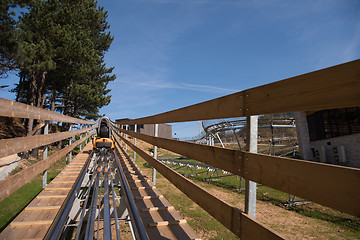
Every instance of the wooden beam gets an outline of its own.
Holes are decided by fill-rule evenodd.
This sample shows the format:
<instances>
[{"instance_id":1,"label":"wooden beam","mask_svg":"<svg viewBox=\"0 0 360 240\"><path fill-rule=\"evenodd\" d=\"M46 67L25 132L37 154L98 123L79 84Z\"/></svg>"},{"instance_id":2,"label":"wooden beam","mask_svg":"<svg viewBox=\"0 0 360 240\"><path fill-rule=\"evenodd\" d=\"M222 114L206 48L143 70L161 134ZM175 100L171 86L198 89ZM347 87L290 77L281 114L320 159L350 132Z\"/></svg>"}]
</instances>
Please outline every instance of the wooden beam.
<instances>
[{"instance_id":1,"label":"wooden beam","mask_svg":"<svg viewBox=\"0 0 360 240\"><path fill-rule=\"evenodd\" d=\"M41 108L35 107L21 103L12 101L0 97L0 116L10 117L23 118L42 120L44 121L46 120L60 122L76 123L83 124L95 124L92 122L68 116Z\"/></svg>"},{"instance_id":2,"label":"wooden beam","mask_svg":"<svg viewBox=\"0 0 360 240\"><path fill-rule=\"evenodd\" d=\"M250 153L245 153L244 170L244 177L256 182L303 198L341 211L360 218L360 169L339 166L294 159L277 157L260 154Z\"/></svg>"},{"instance_id":3,"label":"wooden beam","mask_svg":"<svg viewBox=\"0 0 360 240\"><path fill-rule=\"evenodd\" d=\"M53 221L54 220L43 220L39 221L33 220L35 221L28 221L18 222L14 222L14 221L9 224L14 227L16 226L20 226L35 225L51 225Z\"/></svg>"},{"instance_id":4,"label":"wooden beam","mask_svg":"<svg viewBox=\"0 0 360 240\"><path fill-rule=\"evenodd\" d=\"M205 163L214 167L222 169L230 172L237 175L242 175L243 157L243 153L240 151L222 148L187 142L164 138L159 137L155 137L144 134L138 133L131 131L118 128L114 126L114 129L125 133L131 136L135 137L151 144L183 155L188 157Z\"/></svg>"},{"instance_id":5,"label":"wooden beam","mask_svg":"<svg viewBox=\"0 0 360 240\"><path fill-rule=\"evenodd\" d=\"M339 166L294 159L277 157L266 155L253 153L243 152L239 150L232 150L180 141L150 136L130 131L126 131L127 134L157 146L183 155L218 168L225 170L250 180L299 197L345 212L356 217L360 217L360 169ZM115 128L117 130L126 132L123 129Z\"/></svg>"},{"instance_id":6,"label":"wooden beam","mask_svg":"<svg viewBox=\"0 0 360 240\"><path fill-rule=\"evenodd\" d=\"M20 172L12 176L10 176L1 181L0 182L0 201L7 197L12 193L48 168L54 163L63 157L69 152L71 151L77 146L83 142L88 138L91 137L90 133L88 136L78 140L71 145L66 147L63 149L55 153L43 160L31 166L26 168Z\"/></svg>"},{"instance_id":7,"label":"wooden beam","mask_svg":"<svg viewBox=\"0 0 360 240\"><path fill-rule=\"evenodd\" d=\"M4 139L0 140L0 158L35 148L46 145L77 135L91 130L97 126L93 126L89 128L72 131L63 132L50 134L25 137L12 138L8 139Z\"/></svg>"},{"instance_id":8,"label":"wooden beam","mask_svg":"<svg viewBox=\"0 0 360 240\"><path fill-rule=\"evenodd\" d=\"M190 106L167 112L148 117L141 118L133 120L119 120L115 123L122 124L142 124L157 123L180 122L193 121L197 120L214 119L225 117L237 117L243 115L243 101L242 92L238 92L233 94L222 97Z\"/></svg>"},{"instance_id":9,"label":"wooden beam","mask_svg":"<svg viewBox=\"0 0 360 240\"><path fill-rule=\"evenodd\" d=\"M242 91L222 97L190 106L147 117L130 120L119 120L115 122L118 124L145 124L168 123L227 118L276 113L302 111L315 111L325 109L360 106L360 60L356 60L351 62L346 63L301 75L265 85Z\"/></svg>"},{"instance_id":10,"label":"wooden beam","mask_svg":"<svg viewBox=\"0 0 360 240\"><path fill-rule=\"evenodd\" d=\"M237 208L231 206L220 199L214 196L206 190L197 185L193 182L152 157L124 138L119 135L118 136L136 152L153 167L180 190L201 207L221 223L235 234L240 237L244 234L248 233L246 223L257 223L252 225L252 230L251 234L246 235L246 239L284 239L274 231L266 227L250 217ZM120 145L115 137L115 139L117 149ZM247 235L254 236L253 238L248 238ZM262 236L266 236L266 238L259 238Z\"/></svg>"},{"instance_id":11,"label":"wooden beam","mask_svg":"<svg viewBox=\"0 0 360 240\"><path fill-rule=\"evenodd\" d=\"M360 60L356 60L351 62L346 63L283 80L254 88L244 91L244 108L246 116L277 113L303 111L318 111L318 110L360 106Z\"/></svg>"}]
</instances>

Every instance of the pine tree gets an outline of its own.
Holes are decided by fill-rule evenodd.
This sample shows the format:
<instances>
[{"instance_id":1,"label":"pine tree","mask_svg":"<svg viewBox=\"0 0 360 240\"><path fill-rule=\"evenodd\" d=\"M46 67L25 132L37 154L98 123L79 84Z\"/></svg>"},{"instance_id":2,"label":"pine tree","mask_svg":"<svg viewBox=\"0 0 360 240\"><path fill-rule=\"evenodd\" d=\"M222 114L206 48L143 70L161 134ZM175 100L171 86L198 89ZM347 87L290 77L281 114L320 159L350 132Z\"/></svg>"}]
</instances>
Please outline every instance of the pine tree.
<instances>
[{"instance_id":1,"label":"pine tree","mask_svg":"<svg viewBox=\"0 0 360 240\"><path fill-rule=\"evenodd\" d=\"M12 17L16 14L10 9L16 6L13 0L2 0L0 3L0 62L0 78L4 78L7 77L7 73L12 70L14 70L17 66L15 60L16 49L15 30L15 26L16 22Z\"/></svg>"}]
</instances>

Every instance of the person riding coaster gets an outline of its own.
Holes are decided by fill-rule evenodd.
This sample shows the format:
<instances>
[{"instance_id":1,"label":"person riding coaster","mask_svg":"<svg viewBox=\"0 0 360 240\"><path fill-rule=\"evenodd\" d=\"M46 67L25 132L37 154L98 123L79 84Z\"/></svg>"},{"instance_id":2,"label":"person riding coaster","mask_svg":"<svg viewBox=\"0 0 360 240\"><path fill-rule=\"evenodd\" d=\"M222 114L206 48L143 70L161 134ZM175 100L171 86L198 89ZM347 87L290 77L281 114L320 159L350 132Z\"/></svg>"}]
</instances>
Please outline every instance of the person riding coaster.
<instances>
[{"instance_id":1,"label":"person riding coaster","mask_svg":"<svg viewBox=\"0 0 360 240\"><path fill-rule=\"evenodd\" d=\"M114 144L112 138L111 140L110 122L109 118L105 117L102 117L99 122L99 126L97 129L97 133L96 137L93 142L93 148L96 149L100 149L104 148L108 149L112 149L114 148Z\"/></svg>"}]
</instances>

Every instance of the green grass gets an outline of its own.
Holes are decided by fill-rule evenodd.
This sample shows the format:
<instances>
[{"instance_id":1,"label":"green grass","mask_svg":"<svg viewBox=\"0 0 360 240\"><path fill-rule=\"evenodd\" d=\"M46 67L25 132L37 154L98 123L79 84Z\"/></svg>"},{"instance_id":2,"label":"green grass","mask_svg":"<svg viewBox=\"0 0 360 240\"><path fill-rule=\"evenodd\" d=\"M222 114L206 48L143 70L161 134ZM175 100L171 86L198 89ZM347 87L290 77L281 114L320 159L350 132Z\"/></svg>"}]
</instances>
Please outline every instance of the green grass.
<instances>
[{"instance_id":1,"label":"green grass","mask_svg":"<svg viewBox=\"0 0 360 240\"><path fill-rule=\"evenodd\" d=\"M42 190L42 174L40 174L31 181L20 188L13 193L8 197L0 202L0 232L29 204ZM67 161L63 157L62 159L53 164L48 170L48 183L56 177L65 166Z\"/></svg>"}]
</instances>

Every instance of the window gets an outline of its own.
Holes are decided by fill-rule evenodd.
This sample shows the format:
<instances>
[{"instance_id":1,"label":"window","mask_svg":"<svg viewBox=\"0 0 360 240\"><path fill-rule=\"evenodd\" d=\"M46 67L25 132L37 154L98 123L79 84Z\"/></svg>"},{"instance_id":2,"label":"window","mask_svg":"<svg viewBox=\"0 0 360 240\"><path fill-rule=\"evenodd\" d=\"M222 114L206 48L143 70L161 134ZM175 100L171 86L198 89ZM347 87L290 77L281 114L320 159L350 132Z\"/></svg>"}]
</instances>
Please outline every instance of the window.
<instances>
[{"instance_id":1,"label":"window","mask_svg":"<svg viewBox=\"0 0 360 240\"><path fill-rule=\"evenodd\" d=\"M354 107L352 108L332 109L320 111L311 114L307 116L308 125L310 138L310 141L314 141L324 139L347 135L356 133L360 133L360 107Z\"/></svg>"}]
</instances>

